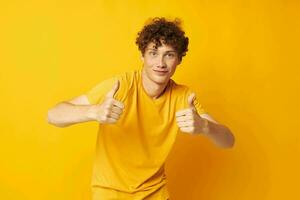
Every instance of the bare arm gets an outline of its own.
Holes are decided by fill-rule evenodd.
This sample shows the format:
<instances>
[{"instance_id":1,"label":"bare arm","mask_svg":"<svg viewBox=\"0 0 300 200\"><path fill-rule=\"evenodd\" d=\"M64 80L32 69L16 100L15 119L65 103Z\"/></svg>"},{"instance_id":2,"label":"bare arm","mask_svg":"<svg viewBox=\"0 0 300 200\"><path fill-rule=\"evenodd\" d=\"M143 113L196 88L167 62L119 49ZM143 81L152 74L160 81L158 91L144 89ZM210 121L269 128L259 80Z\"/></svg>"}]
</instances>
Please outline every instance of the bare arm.
<instances>
[{"instance_id":1,"label":"bare arm","mask_svg":"<svg viewBox=\"0 0 300 200\"><path fill-rule=\"evenodd\" d=\"M216 145L222 148L229 148L233 147L235 140L234 136L229 128L221 124L220 124L209 115L207 114L198 114L197 110L193 102L195 98L195 93L191 93L188 98L188 102L189 108L180 110L176 112L176 120L179 127L182 132L198 134L202 134L206 136L212 140Z\"/></svg>"},{"instance_id":2,"label":"bare arm","mask_svg":"<svg viewBox=\"0 0 300 200\"><path fill-rule=\"evenodd\" d=\"M229 128L215 121L210 115L206 114L202 114L200 115L203 120L204 117L207 121L204 126L200 126L202 127L202 133L212 140L216 145L222 148L229 148L233 147L235 139L234 136Z\"/></svg>"},{"instance_id":3,"label":"bare arm","mask_svg":"<svg viewBox=\"0 0 300 200\"><path fill-rule=\"evenodd\" d=\"M78 123L90 121L91 121L95 120L91 118L91 114L95 108L95 105L90 105L89 101L85 95L82 95L78 97L69 101L64 101L59 103L52 108L48 110L48 123L49 123L58 127L64 127L72 125Z\"/></svg>"},{"instance_id":4,"label":"bare arm","mask_svg":"<svg viewBox=\"0 0 300 200\"><path fill-rule=\"evenodd\" d=\"M113 87L105 96L104 101L100 104L91 105L86 95L82 95L76 98L69 101L64 101L59 103L48 111L48 121L49 123L59 127L64 127L78 123L90 121L97 121L103 124L116 123L123 111L124 107L123 103L114 99L114 95L117 91L119 87L119 80Z\"/></svg>"}]
</instances>

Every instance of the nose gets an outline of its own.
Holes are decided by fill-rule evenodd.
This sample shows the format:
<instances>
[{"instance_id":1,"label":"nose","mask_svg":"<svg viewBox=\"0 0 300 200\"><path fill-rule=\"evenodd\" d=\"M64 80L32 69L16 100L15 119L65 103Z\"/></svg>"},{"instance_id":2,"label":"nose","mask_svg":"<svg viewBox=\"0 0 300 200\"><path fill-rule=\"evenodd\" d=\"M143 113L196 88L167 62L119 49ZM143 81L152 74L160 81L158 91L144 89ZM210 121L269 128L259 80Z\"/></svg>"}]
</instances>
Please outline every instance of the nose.
<instances>
[{"instance_id":1,"label":"nose","mask_svg":"<svg viewBox=\"0 0 300 200\"><path fill-rule=\"evenodd\" d=\"M159 56L157 62L157 67L161 68L165 68L166 66L166 64L163 56Z\"/></svg>"}]
</instances>

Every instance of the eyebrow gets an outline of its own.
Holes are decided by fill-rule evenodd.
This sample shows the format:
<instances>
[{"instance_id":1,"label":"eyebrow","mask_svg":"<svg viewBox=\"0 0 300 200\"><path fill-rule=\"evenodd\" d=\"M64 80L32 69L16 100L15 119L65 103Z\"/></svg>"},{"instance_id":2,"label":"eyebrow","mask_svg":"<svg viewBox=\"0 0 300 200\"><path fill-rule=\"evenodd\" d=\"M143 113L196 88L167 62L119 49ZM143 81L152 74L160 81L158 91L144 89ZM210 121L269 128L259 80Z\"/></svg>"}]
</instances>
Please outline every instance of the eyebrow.
<instances>
[{"instance_id":1,"label":"eyebrow","mask_svg":"<svg viewBox=\"0 0 300 200\"><path fill-rule=\"evenodd\" d=\"M172 52L177 53L175 50L170 50L165 52L168 53Z\"/></svg>"},{"instance_id":2,"label":"eyebrow","mask_svg":"<svg viewBox=\"0 0 300 200\"><path fill-rule=\"evenodd\" d=\"M171 52L178 53L174 50L168 50L170 51L166 51L165 53L170 53ZM156 51L158 50L154 48L148 48L145 50L149 50Z\"/></svg>"}]
</instances>

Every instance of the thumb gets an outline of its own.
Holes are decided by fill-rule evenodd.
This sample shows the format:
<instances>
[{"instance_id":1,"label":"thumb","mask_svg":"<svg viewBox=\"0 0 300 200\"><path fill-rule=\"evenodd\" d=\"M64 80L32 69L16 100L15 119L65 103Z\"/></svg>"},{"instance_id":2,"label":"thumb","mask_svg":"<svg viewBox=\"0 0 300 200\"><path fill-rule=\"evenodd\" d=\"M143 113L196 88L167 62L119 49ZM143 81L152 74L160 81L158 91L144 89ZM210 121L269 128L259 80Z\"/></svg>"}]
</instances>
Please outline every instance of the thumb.
<instances>
[{"instance_id":1,"label":"thumb","mask_svg":"<svg viewBox=\"0 0 300 200\"><path fill-rule=\"evenodd\" d=\"M106 98L113 98L116 92L118 91L119 87L119 80L117 80L112 89L106 94Z\"/></svg>"},{"instance_id":2,"label":"thumb","mask_svg":"<svg viewBox=\"0 0 300 200\"><path fill-rule=\"evenodd\" d=\"M188 106L191 108L195 109L195 107L193 103L195 99L195 93L191 93L188 97L188 101L187 99L188 103Z\"/></svg>"}]
</instances>

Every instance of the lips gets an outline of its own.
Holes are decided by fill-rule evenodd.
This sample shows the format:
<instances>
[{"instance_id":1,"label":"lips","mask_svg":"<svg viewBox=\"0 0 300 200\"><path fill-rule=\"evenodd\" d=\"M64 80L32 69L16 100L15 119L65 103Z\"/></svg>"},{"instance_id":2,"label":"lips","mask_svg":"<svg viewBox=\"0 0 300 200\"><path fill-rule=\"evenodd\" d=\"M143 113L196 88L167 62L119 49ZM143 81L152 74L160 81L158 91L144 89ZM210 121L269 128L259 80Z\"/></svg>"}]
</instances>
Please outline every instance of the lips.
<instances>
[{"instance_id":1,"label":"lips","mask_svg":"<svg viewBox=\"0 0 300 200\"><path fill-rule=\"evenodd\" d=\"M159 73L167 73L169 71L157 70L152 70Z\"/></svg>"},{"instance_id":2,"label":"lips","mask_svg":"<svg viewBox=\"0 0 300 200\"><path fill-rule=\"evenodd\" d=\"M155 73L156 74L160 76L162 76L166 75L168 71L165 71L153 70Z\"/></svg>"}]
</instances>

